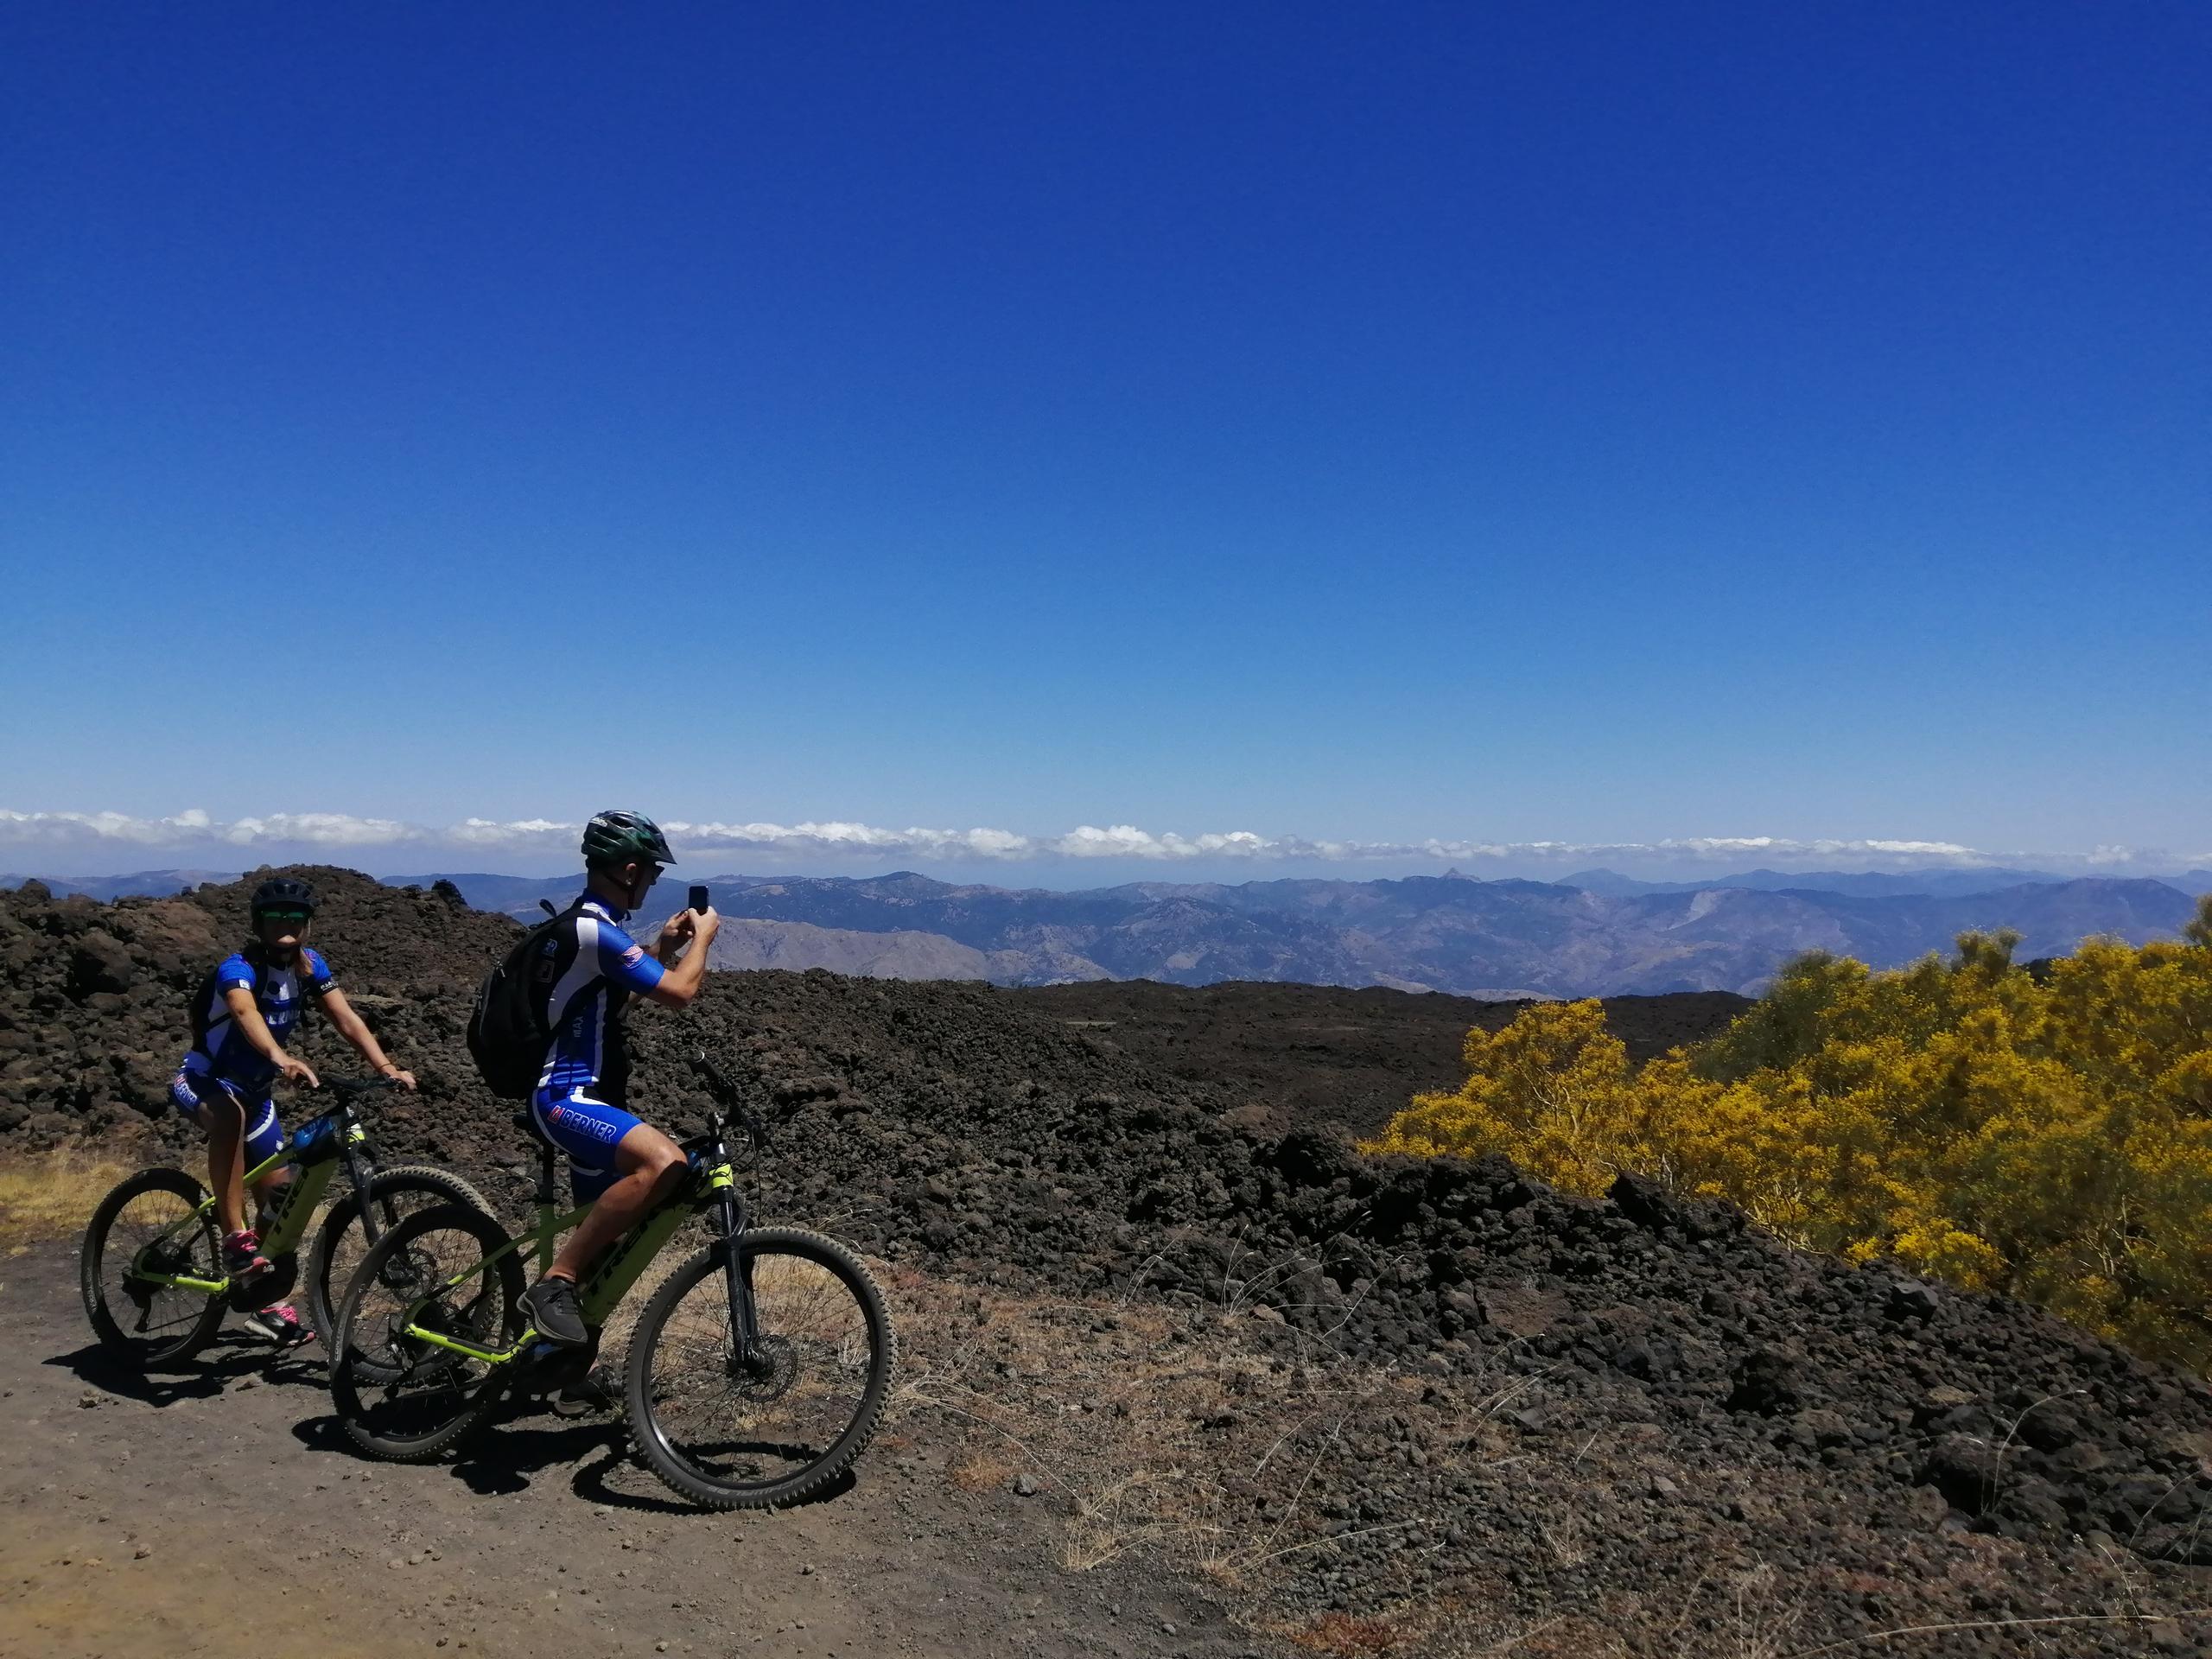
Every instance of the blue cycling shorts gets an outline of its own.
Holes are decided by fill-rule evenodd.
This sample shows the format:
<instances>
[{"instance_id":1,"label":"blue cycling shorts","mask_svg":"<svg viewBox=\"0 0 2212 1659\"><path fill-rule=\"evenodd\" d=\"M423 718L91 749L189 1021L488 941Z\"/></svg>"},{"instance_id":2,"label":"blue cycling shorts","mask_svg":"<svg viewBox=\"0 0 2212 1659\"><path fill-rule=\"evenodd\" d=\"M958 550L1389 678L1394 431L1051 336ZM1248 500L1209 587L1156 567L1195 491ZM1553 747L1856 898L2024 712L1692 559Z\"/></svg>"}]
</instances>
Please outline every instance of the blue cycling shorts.
<instances>
[{"instance_id":1,"label":"blue cycling shorts","mask_svg":"<svg viewBox=\"0 0 2212 1659\"><path fill-rule=\"evenodd\" d=\"M644 1121L623 1109L595 1099L581 1090L561 1093L546 1090L532 1097L532 1121L541 1136L569 1158L574 1200L580 1205L594 1202L618 1177L613 1157L616 1147L631 1130L642 1126Z\"/></svg>"},{"instance_id":2,"label":"blue cycling shorts","mask_svg":"<svg viewBox=\"0 0 2212 1659\"><path fill-rule=\"evenodd\" d=\"M251 1099L238 1087L209 1073L180 1069L170 1080L169 1101L181 1114L205 1130L207 1127L202 1108L212 1099L225 1098L242 1107L246 1124L245 1166L248 1170L274 1154L284 1144L285 1135L272 1098L265 1094Z\"/></svg>"}]
</instances>

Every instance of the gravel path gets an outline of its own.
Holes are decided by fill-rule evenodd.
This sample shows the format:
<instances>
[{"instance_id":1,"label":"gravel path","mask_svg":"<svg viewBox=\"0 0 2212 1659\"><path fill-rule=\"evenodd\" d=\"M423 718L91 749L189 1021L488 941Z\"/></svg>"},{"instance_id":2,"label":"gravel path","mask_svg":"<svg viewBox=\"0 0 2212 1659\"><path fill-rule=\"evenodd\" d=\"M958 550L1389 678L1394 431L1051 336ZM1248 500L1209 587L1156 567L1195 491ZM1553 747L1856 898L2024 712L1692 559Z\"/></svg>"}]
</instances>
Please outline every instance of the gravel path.
<instances>
[{"instance_id":1,"label":"gravel path","mask_svg":"<svg viewBox=\"0 0 2212 1659\"><path fill-rule=\"evenodd\" d=\"M459 1461L415 1468L362 1462L335 1432L319 1362L277 1361L233 1329L180 1375L152 1378L117 1373L92 1344L77 1300L73 1247L48 1243L0 1262L0 1406L11 1428L0 1475L0 1651L17 1659L108 1659L244 1653L289 1656L765 1655L1020 1655L1056 1659L1266 1654L1203 1597L1131 1563L1079 1574L1058 1571L1046 1512L1007 1491L965 1492L947 1480L948 1437L912 1415L891 1424L842 1492L780 1515L715 1516L684 1507L628 1457L619 1418L537 1414L507 1421Z\"/></svg>"}]
</instances>

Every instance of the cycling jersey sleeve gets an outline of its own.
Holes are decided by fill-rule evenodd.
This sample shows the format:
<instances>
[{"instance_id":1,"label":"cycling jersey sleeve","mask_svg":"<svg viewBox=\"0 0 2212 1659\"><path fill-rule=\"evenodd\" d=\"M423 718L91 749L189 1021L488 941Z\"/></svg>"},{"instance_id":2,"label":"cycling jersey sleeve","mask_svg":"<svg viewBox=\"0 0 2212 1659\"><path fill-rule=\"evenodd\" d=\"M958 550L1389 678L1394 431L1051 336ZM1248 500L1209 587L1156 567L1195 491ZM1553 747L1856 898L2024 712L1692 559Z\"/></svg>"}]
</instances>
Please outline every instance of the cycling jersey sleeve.
<instances>
[{"instance_id":1,"label":"cycling jersey sleeve","mask_svg":"<svg viewBox=\"0 0 2212 1659\"><path fill-rule=\"evenodd\" d=\"M257 976L252 965L243 954L235 954L223 960L215 971L214 986L219 994L235 988L245 988L251 992L257 989Z\"/></svg>"},{"instance_id":2,"label":"cycling jersey sleeve","mask_svg":"<svg viewBox=\"0 0 2212 1659\"><path fill-rule=\"evenodd\" d=\"M601 971L608 980L639 995L649 993L658 985L665 972L661 963L638 944L622 929L609 923L601 923L597 931Z\"/></svg>"},{"instance_id":3,"label":"cycling jersey sleeve","mask_svg":"<svg viewBox=\"0 0 2212 1659\"><path fill-rule=\"evenodd\" d=\"M304 973L301 976L315 996L320 997L336 987L335 976L326 958L311 948L302 948Z\"/></svg>"}]
</instances>

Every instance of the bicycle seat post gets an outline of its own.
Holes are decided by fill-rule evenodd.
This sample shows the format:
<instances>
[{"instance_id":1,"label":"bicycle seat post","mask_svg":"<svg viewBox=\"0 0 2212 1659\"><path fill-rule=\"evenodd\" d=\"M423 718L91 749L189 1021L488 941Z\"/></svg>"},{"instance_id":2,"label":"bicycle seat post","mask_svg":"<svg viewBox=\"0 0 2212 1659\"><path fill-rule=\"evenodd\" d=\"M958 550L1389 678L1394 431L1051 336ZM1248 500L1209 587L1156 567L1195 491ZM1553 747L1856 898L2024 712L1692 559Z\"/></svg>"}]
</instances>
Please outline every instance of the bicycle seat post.
<instances>
[{"instance_id":1,"label":"bicycle seat post","mask_svg":"<svg viewBox=\"0 0 2212 1659\"><path fill-rule=\"evenodd\" d=\"M550 1210L557 1205L558 1197L556 1184L556 1167L557 1154L552 1147L541 1141L537 1146L538 1173L532 1204L543 1210Z\"/></svg>"},{"instance_id":2,"label":"bicycle seat post","mask_svg":"<svg viewBox=\"0 0 2212 1659\"><path fill-rule=\"evenodd\" d=\"M537 1217L541 1224L550 1221L556 1212L557 1196L555 1184L556 1152L550 1144L541 1140L537 1141L538 1173L533 1202ZM554 1253L554 1240L549 1235L541 1238L536 1250L537 1273L541 1275L550 1268Z\"/></svg>"}]
</instances>

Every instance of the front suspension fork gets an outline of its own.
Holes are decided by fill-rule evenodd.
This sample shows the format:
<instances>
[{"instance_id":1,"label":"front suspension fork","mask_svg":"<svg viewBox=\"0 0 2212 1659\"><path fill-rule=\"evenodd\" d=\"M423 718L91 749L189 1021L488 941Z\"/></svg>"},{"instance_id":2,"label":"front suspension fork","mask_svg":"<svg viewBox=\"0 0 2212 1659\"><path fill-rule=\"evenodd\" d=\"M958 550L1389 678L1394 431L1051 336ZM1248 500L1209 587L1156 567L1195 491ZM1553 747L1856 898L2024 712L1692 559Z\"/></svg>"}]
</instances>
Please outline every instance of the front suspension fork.
<instances>
[{"instance_id":1,"label":"front suspension fork","mask_svg":"<svg viewBox=\"0 0 2212 1659\"><path fill-rule=\"evenodd\" d=\"M748 1371L756 1369L759 1363L759 1335L749 1262L740 1248L747 1221L743 1202L732 1189L725 1188L717 1196L715 1209L720 1227L725 1282L733 1343L733 1359L736 1365Z\"/></svg>"},{"instance_id":2,"label":"front suspension fork","mask_svg":"<svg viewBox=\"0 0 2212 1659\"><path fill-rule=\"evenodd\" d=\"M360 1221L366 1246L373 1246L382 1236L384 1224L372 1198L372 1185L377 1173L373 1162L348 1140L341 1140L340 1153L351 1189L358 1197Z\"/></svg>"}]
</instances>

